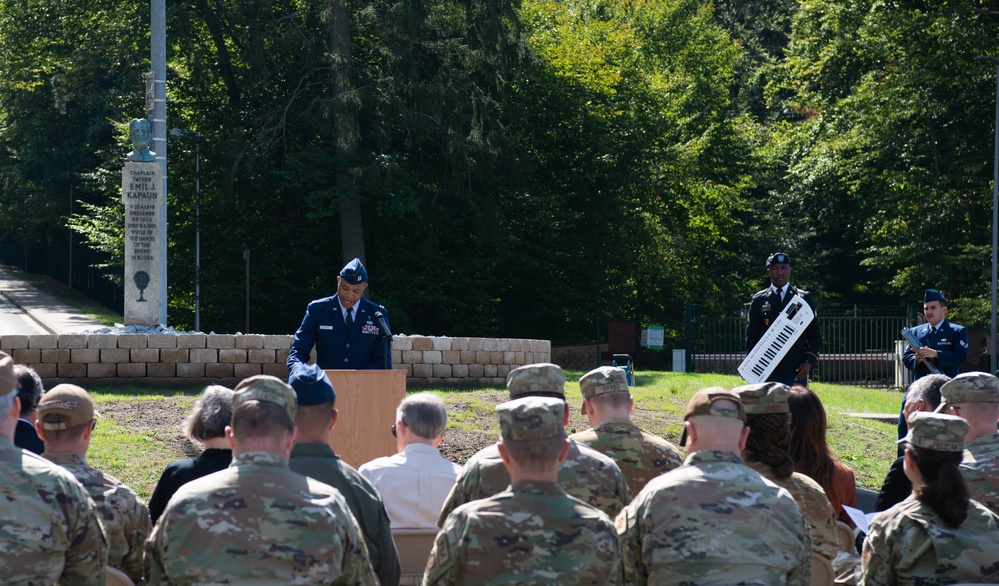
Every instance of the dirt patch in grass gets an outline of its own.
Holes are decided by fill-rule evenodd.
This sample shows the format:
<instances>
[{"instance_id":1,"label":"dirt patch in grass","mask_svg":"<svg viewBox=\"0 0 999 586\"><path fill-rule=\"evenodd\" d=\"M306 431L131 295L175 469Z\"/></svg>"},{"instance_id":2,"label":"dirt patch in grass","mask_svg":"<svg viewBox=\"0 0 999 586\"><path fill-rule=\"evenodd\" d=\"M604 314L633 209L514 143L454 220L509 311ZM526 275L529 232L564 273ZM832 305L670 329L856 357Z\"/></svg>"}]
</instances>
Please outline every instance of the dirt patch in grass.
<instances>
[{"instance_id":1,"label":"dirt patch in grass","mask_svg":"<svg viewBox=\"0 0 999 586\"><path fill-rule=\"evenodd\" d=\"M172 396L153 401L109 401L103 403L97 408L102 417L107 417L131 431L152 435L167 443L171 451L177 452L180 458L193 457L202 452L203 446L199 443L193 442L184 435L182 429L189 410L181 404L189 399L183 396Z\"/></svg>"}]
</instances>

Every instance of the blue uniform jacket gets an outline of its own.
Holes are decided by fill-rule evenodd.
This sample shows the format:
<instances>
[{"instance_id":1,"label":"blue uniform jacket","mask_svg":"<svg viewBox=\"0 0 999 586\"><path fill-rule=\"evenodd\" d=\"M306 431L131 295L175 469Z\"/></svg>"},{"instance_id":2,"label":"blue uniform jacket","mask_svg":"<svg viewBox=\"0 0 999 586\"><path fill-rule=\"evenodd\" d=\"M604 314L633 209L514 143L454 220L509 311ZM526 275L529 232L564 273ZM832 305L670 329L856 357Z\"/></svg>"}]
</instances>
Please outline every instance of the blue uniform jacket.
<instances>
[{"instance_id":1,"label":"blue uniform jacket","mask_svg":"<svg viewBox=\"0 0 999 586\"><path fill-rule=\"evenodd\" d=\"M938 352L938 358L930 360L943 374L953 378L958 374L961 366L966 360L969 352L968 339L968 331L963 326L949 323L945 318L940 324L938 331L931 337L929 322L912 328L912 332L921 345L934 349ZM903 357L903 362L906 367L914 371L916 379L931 373L919 360L911 347L907 347Z\"/></svg>"},{"instance_id":2,"label":"blue uniform jacket","mask_svg":"<svg viewBox=\"0 0 999 586\"><path fill-rule=\"evenodd\" d=\"M374 315L375 311L381 311L387 321L387 309L362 297L357 303L351 332L347 332L337 295L310 302L303 320L295 335L287 360L289 370L298 362L307 363L315 345L317 358L316 363L323 369L376 369L391 368L391 340L388 340L387 355L383 346L383 337Z\"/></svg>"}]
</instances>

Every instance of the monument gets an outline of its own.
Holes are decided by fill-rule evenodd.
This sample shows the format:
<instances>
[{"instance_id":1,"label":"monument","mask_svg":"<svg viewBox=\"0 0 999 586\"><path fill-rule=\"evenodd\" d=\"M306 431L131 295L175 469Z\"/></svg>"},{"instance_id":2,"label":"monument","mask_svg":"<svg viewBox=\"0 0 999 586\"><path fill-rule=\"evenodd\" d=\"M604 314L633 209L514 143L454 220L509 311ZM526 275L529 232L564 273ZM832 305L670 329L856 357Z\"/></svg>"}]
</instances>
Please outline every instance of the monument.
<instances>
[{"instance_id":1,"label":"monument","mask_svg":"<svg viewBox=\"0 0 999 586\"><path fill-rule=\"evenodd\" d=\"M155 162L155 154L149 150L150 126L146 119L135 119L130 122L129 128L133 149L123 167L122 182L122 194L125 210L125 252L124 317L125 325L158 326L161 312L159 290L167 285L160 280L165 278L165 259L159 257L161 226L166 220L163 214L163 172L161 166Z\"/></svg>"}]
</instances>

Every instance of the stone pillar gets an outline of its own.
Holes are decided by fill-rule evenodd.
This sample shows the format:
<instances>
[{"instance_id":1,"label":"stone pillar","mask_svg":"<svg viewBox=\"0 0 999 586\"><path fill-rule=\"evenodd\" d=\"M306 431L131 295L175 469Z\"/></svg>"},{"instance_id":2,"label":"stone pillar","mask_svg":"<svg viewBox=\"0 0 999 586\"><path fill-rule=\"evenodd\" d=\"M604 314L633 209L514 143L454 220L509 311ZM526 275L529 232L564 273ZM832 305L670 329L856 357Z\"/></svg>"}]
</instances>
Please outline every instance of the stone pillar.
<instances>
[{"instance_id":1,"label":"stone pillar","mask_svg":"<svg viewBox=\"0 0 999 586\"><path fill-rule=\"evenodd\" d=\"M160 239L166 219L163 215L162 167L154 162L139 162L129 161L124 164L122 179L122 195L125 208L125 232L124 319L126 325L157 325L161 314L162 290L166 288L164 270L167 260L161 256Z\"/></svg>"}]
</instances>

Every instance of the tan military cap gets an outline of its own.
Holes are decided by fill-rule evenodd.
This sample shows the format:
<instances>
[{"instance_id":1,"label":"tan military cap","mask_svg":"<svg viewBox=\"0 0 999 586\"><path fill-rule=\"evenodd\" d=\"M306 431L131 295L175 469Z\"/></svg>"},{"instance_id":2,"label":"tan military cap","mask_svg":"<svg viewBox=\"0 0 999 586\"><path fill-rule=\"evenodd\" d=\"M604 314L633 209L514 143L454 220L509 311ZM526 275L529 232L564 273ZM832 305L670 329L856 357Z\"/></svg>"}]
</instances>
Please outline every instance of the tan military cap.
<instances>
[{"instance_id":1,"label":"tan military cap","mask_svg":"<svg viewBox=\"0 0 999 586\"><path fill-rule=\"evenodd\" d=\"M65 430L89 422L95 418L94 404L87 391L78 386L70 384L59 384L43 394L37 407L40 426L45 430ZM54 414L65 416L69 419L60 422L48 421L48 416Z\"/></svg>"},{"instance_id":2,"label":"tan military cap","mask_svg":"<svg viewBox=\"0 0 999 586\"><path fill-rule=\"evenodd\" d=\"M293 420L297 410L297 400L294 390L288 384L274 376L266 375L256 375L241 381L235 388L233 398L233 409L246 402L254 400L268 402L276 404L283 408Z\"/></svg>"},{"instance_id":3,"label":"tan military cap","mask_svg":"<svg viewBox=\"0 0 999 586\"><path fill-rule=\"evenodd\" d=\"M766 382L735 387L732 392L738 394L743 403L746 414L756 415L778 413L790 413L788 402L788 396L791 388L781 383L773 382Z\"/></svg>"},{"instance_id":4,"label":"tan military cap","mask_svg":"<svg viewBox=\"0 0 999 586\"><path fill-rule=\"evenodd\" d=\"M513 370L507 375L506 383L511 400L526 395L532 395L538 393L551 393L564 397L565 374L560 366L549 363L539 363L523 366Z\"/></svg>"},{"instance_id":5,"label":"tan military cap","mask_svg":"<svg viewBox=\"0 0 999 586\"><path fill-rule=\"evenodd\" d=\"M693 416L704 415L713 415L740 419L745 423L746 417L744 406L739 396L735 393L721 387L709 387L700 390L691 398L686 407L684 418L686 420ZM714 404L722 400L732 401L737 405L736 409Z\"/></svg>"},{"instance_id":6,"label":"tan military cap","mask_svg":"<svg viewBox=\"0 0 999 586\"><path fill-rule=\"evenodd\" d=\"M566 437L564 426L565 401L549 397L525 397L503 403L495 407L500 420L501 437L506 441L527 441Z\"/></svg>"},{"instance_id":7,"label":"tan military cap","mask_svg":"<svg viewBox=\"0 0 999 586\"><path fill-rule=\"evenodd\" d=\"M953 452L961 452L964 448L964 439L969 429L968 421L956 416L940 413L916 412L908 417L908 434L896 443L908 442L915 446L938 451Z\"/></svg>"},{"instance_id":8,"label":"tan military cap","mask_svg":"<svg viewBox=\"0 0 999 586\"><path fill-rule=\"evenodd\" d=\"M14 362L11 356L3 352L0 352L0 396L5 396L20 389L20 385L14 373Z\"/></svg>"},{"instance_id":9,"label":"tan military cap","mask_svg":"<svg viewBox=\"0 0 999 586\"><path fill-rule=\"evenodd\" d=\"M983 372L969 372L958 375L940 387L941 397L941 402L936 411L940 412L949 405L981 402L994 403L999 402L999 380L994 375Z\"/></svg>"}]
</instances>

